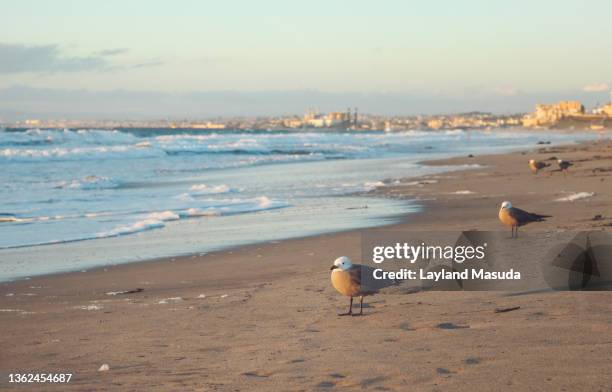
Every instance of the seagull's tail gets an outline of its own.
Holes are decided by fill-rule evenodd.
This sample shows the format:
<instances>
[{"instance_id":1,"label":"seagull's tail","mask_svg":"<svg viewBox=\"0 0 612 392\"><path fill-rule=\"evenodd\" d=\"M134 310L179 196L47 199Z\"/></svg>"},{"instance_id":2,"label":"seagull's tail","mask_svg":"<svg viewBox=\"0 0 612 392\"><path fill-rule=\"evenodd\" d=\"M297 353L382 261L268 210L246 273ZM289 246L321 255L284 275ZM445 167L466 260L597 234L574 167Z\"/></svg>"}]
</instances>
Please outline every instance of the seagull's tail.
<instances>
[{"instance_id":1,"label":"seagull's tail","mask_svg":"<svg viewBox=\"0 0 612 392\"><path fill-rule=\"evenodd\" d=\"M544 221L547 219L545 218L550 218L553 216L549 215L531 214L533 219L536 221Z\"/></svg>"}]
</instances>

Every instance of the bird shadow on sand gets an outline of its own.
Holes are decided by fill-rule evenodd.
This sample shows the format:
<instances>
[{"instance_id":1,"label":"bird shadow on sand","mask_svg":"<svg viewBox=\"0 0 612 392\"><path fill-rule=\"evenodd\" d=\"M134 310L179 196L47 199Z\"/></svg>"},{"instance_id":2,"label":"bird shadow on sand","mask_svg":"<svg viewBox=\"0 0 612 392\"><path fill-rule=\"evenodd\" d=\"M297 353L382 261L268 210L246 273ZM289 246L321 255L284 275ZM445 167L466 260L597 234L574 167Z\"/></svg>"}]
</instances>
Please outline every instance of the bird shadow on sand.
<instances>
[{"instance_id":1,"label":"bird shadow on sand","mask_svg":"<svg viewBox=\"0 0 612 392\"><path fill-rule=\"evenodd\" d=\"M371 312L365 313L367 312L362 313L356 312L354 310L352 314L342 313L338 313L337 316L340 317L352 317L357 318L366 317L374 314L377 312Z\"/></svg>"}]
</instances>

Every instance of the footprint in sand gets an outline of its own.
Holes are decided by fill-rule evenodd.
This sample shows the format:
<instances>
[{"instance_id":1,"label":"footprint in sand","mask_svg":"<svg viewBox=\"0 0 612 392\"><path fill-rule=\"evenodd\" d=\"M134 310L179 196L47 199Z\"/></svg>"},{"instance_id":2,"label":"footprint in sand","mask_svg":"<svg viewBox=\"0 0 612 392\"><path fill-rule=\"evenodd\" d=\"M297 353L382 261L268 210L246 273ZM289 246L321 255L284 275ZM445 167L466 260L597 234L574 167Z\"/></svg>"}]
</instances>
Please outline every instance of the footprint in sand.
<instances>
[{"instance_id":1,"label":"footprint in sand","mask_svg":"<svg viewBox=\"0 0 612 392\"><path fill-rule=\"evenodd\" d=\"M321 389L333 388L335 387L335 383L331 381L320 381L316 386L316 388Z\"/></svg>"},{"instance_id":2,"label":"footprint in sand","mask_svg":"<svg viewBox=\"0 0 612 392\"><path fill-rule=\"evenodd\" d=\"M400 329L401 329L405 331L414 331L415 329L407 322L403 322L397 327Z\"/></svg>"},{"instance_id":3,"label":"footprint in sand","mask_svg":"<svg viewBox=\"0 0 612 392\"><path fill-rule=\"evenodd\" d=\"M476 357L469 357L464 360L464 362L468 365L475 365L480 363L481 361L481 359Z\"/></svg>"},{"instance_id":4,"label":"footprint in sand","mask_svg":"<svg viewBox=\"0 0 612 392\"><path fill-rule=\"evenodd\" d=\"M375 384L385 381L388 378L384 376L380 376L376 377L370 378L365 379L360 382L360 385L362 389L367 388L372 385Z\"/></svg>"},{"instance_id":5,"label":"footprint in sand","mask_svg":"<svg viewBox=\"0 0 612 392\"><path fill-rule=\"evenodd\" d=\"M436 324L436 328L443 329L447 330L460 329L470 328L469 325L459 325L449 322L445 323L441 323L437 325Z\"/></svg>"},{"instance_id":6,"label":"footprint in sand","mask_svg":"<svg viewBox=\"0 0 612 392\"><path fill-rule=\"evenodd\" d=\"M258 378L266 378L273 374L270 372L264 372L251 371L243 373L244 376Z\"/></svg>"},{"instance_id":7,"label":"footprint in sand","mask_svg":"<svg viewBox=\"0 0 612 392\"><path fill-rule=\"evenodd\" d=\"M383 341L383 342L388 343L396 342L399 340L395 338L385 338Z\"/></svg>"}]
</instances>

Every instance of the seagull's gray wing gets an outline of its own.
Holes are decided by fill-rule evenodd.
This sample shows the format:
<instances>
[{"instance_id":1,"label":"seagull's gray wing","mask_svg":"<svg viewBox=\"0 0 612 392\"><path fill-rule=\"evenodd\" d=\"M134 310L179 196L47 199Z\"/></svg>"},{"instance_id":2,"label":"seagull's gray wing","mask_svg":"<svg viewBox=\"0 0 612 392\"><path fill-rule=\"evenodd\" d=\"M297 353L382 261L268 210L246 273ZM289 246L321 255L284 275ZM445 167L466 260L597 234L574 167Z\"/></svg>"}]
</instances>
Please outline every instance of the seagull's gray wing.
<instances>
[{"instance_id":1,"label":"seagull's gray wing","mask_svg":"<svg viewBox=\"0 0 612 392\"><path fill-rule=\"evenodd\" d=\"M545 215L541 215L532 213L522 210L518 208L513 207L509 209L509 215L519 222L519 225L523 225L532 222L542 221L546 218L551 216Z\"/></svg>"},{"instance_id":2,"label":"seagull's gray wing","mask_svg":"<svg viewBox=\"0 0 612 392\"><path fill-rule=\"evenodd\" d=\"M389 279L374 279L374 275L373 275L375 268L371 267L367 265L362 265L356 264L349 270L351 274L359 275L359 282L361 287L361 291L365 294L371 294L375 293L384 288L396 285L399 283L395 280Z\"/></svg>"}]
</instances>

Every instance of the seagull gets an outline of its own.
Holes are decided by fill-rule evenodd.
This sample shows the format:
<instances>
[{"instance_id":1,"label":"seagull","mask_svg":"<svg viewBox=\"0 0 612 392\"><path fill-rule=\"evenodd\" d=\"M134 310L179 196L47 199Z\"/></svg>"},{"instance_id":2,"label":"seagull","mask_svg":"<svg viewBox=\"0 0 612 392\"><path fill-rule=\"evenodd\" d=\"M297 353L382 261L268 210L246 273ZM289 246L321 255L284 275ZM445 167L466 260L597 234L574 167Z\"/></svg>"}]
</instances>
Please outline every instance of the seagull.
<instances>
[{"instance_id":1,"label":"seagull","mask_svg":"<svg viewBox=\"0 0 612 392\"><path fill-rule=\"evenodd\" d=\"M559 168L564 174L564 176L566 176L566 172L569 167L573 166L573 164L571 161L560 159L557 160L557 161Z\"/></svg>"},{"instance_id":2,"label":"seagull","mask_svg":"<svg viewBox=\"0 0 612 392\"><path fill-rule=\"evenodd\" d=\"M341 294L350 297L349 311L346 313L339 314L339 316L353 315L352 311L353 297L360 296L360 311L358 315L363 315L363 297L377 293L381 289L396 284L395 280L373 280L373 274L374 268L365 265L353 264L349 258L345 256L341 256L335 260L331 268L331 281L334 288Z\"/></svg>"},{"instance_id":3,"label":"seagull","mask_svg":"<svg viewBox=\"0 0 612 392\"><path fill-rule=\"evenodd\" d=\"M539 170L543 169L551 165L550 164L539 161L537 161L533 159L530 160L529 161L529 166L531 170L534 174L537 174Z\"/></svg>"},{"instance_id":4,"label":"seagull","mask_svg":"<svg viewBox=\"0 0 612 392\"><path fill-rule=\"evenodd\" d=\"M523 210L513 207L511 201L504 201L502 204L498 215L501 222L512 227L512 234L511 238L515 238L518 237L518 228L529 223L542 221L551 216L545 215L541 215L527 212Z\"/></svg>"}]
</instances>

